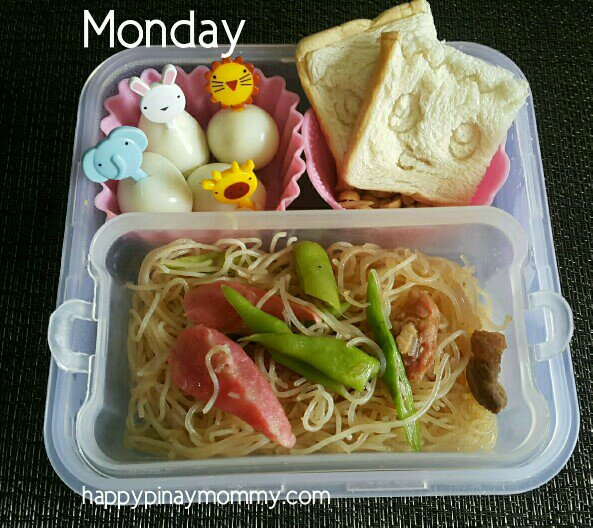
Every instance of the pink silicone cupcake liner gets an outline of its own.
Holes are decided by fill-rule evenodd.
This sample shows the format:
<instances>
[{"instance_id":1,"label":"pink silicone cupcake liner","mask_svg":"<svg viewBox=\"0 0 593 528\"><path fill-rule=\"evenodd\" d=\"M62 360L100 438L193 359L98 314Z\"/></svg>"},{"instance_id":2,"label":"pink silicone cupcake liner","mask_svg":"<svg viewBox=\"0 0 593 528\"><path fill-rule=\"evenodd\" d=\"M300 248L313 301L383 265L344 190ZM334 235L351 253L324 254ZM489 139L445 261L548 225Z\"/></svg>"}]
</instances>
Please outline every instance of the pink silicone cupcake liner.
<instances>
[{"instance_id":1,"label":"pink silicone cupcake liner","mask_svg":"<svg viewBox=\"0 0 593 528\"><path fill-rule=\"evenodd\" d=\"M265 185L267 193L266 210L284 210L299 196L300 190L298 181L305 170L305 164L302 158L304 140L301 132L304 116L296 109L300 96L287 90L284 79L277 76L268 78L259 69L254 70L260 77L258 95L254 97L254 104L266 110L276 122L280 135L278 152L270 164L260 170L255 169L258 176ZM186 110L197 119L201 127L205 130L212 116L222 107L210 101L210 95L204 88L206 84L205 73L210 70L205 66L198 66L189 74L177 66L178 75L175 82L180 86L186 97ZM107 99L103 105L109 114L101 122L101 130L105 135L118 126L137 126L140 118L139 96L130 90L127 78L118 83L118 94ZM95 206L106 213L108 220L120 214L117 196L117 181L110 180L101 184L102 189L95 199ZM149 84L160 80L160 75L155 69L148 69L143 71L140 77Z\"/></svg>"},{"instance_id":2,"label":"pink silicone cupcake liner","mask_svg":"<svg viewBox=\"0 0 593 528\"><path fill-rule=\"evenodd\" d=\"M336 200L337 195L335 189L337 182L337 175L335 163L315 113L312 109L308 109L305 114L302 130L305 144L306 169L312 184L322 198L334 209L343 209ZM501 188L509 175L510 161L504 150L504 146L500 145L489 166L471 201L471 205L491 205L496 194Z\"/></svg>"}]
</instances>

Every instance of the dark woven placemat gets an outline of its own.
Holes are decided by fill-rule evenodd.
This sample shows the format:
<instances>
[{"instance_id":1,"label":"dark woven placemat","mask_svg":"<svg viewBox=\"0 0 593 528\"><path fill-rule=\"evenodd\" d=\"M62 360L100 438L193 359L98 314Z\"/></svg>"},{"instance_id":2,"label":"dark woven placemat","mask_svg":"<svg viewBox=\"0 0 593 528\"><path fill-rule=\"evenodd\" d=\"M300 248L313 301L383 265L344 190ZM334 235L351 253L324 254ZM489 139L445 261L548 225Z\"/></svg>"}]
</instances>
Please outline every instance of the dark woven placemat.
<instances>
[{"instance_id":1,"label":"dark woven placemat","mask_svg":"<svg viewBox=\"0 0 593 528\"><path fill-rule=\"evenodd\" d=\"M248 19L240 42L280 43L297 41L302 36L354 18L372 17L391 5L388 0L315 0L283 2L281 7L265 1L208 0L193 2L113 0L76 5L71 2L42 2L7 0L0 2L0 122L0 159L2 223L0 309L0 525L5 526L117 525L164 526L335 526L593 526L591 471L593 428L591 409L593 285L592 261L593 99L593 39L590 1L547 1L433 0L432 5L440 37L477 42L496 48L516 61L530 81L534 97L563 292L574 310L576 330L572 348L582 419L579 443L567 467L552 482L530 493L508 497L461 497L331 501L330 506L292 507L284 504L271 511L266 505L193 506L188 513L173 506L132 511L86 505L60 481L48 462L44 449L42 428L49 360L46 336L48 318L55 305L77 104L82 85L96 65L113 53L104 39L83 50L83 9L88 7L97 18L114 8L116 20L160 18L169 26L195 8L197 19L226 19L235 27L239 18Z\"/></svg>"}]
</instances>

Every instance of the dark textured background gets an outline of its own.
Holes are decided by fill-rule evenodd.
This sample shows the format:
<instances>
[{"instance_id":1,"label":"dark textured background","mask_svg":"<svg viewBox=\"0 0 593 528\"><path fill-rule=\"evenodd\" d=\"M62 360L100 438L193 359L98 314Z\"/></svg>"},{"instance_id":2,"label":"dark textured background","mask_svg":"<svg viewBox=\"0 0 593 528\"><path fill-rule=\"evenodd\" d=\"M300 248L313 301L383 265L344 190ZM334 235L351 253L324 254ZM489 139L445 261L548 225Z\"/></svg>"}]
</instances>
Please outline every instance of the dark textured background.
<instances>
[{"instance_id":1,"label":"dark textured background","mask_svg":"<svg viewBox=\"0 0 593 528\"><path fill-rule=\"evenodd\" d=\"M527 75L534 97L562 288L574 311L576 328L572 349L582 417L579 443L567 467L550 483L531 493L507 497L455 497L406 499L336 500L323 507L292 507L282 505L272 512L265 506L193 506L188 514L173 507L152 507L146 511L116 510L86 505L60 481L49 464L43 445L42 428L49 360L46 336L48 317L55 306L78 96L85 80L97 64L112 54L103 37L94 39L91 49L82 48L83 9L88 7L97 19L113 7L117 20L160 18L169 25L196 9L196 20L226 18L235 27L239 18L247 19L241 43L272 43L295 42L305 35L353 18L372 17L392 5L389 0L331 0L285 1L280 7L265 1L196 0L184 2L115 0L85 3L2 0L0 4L0 159L2 224L0 310L0 526L124 525L155 526L335 526L592 526L593 514L591 459L593 438L592 403L592 264L593 62L592 1L556 1L432 0L432 6L440 38L478 42L496 48L513 59Z\"/></svg>"}]
</instances>

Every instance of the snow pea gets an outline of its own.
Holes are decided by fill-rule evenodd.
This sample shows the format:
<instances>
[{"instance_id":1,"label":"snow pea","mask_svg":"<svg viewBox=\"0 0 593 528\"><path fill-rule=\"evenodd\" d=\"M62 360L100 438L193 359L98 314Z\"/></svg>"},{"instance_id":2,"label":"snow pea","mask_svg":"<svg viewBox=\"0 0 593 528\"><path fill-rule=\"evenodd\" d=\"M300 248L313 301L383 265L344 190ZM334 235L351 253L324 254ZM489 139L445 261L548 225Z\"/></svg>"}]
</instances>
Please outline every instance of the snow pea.
<instances>
[{"instance_id":1,"label":"snow pea","mask_svg":"<svg viewBox=\"0 0 593 528\"><path fill-rule=\"evenodd\" d=\"M394 402L399 419L403 420L413 415L416 411L414 404L412 391L401 356L399 352L394 338L389 329L388 323L382 309L382 304L379 292L379 282L376 270L372 270L369 275L367 286L367 299L366 317L375 339L381 348L385 356L386 364L384 379ZM419 424L416 420L404 426L407 439L414 451L421 451L422 443Z\"/></svg>"},{"instance_id":2,"label":"snow pea","mask_svg":"<svg viewBox=\"0 0 593 528\"><path fill-rule=\"evenodd\" d=\"M281 333L291 334L291 330L285 322L267 313L250 303L247 299L234 289L223 284L222 289L226 298L231 305L237 312L247 326L255 333ZM296 372L311 381L318 383L335 392L342 395L346 393L345 387L307 363L273 350L269 350L271 357L278 363Z\"/></svg>"},{"instance_id":3,"label":"snow pea","mask_svg":"<svg viewBox=\"0 0 593 528\"><path fill-rule=\"evenodd\" d=\"M378 360L355 347L348 346L345 342L330 336L310 336L290 334L256 334L242 339L261 344L266 347L309 364L327 376L344 385L362 391L369 379L377 375L379 370L380 364Z\"/></svg>"},{"instance_id":4,"label":"snow pea","mask_svg":"<svg viewBox=\"0 0 593 528\"><path fill-rule=\"evenodd\" d=\"M324 248L319 243L308 241L300 241L293 244L293 263L300 281L301 287L305 293L322 301L338 312L340 311L340 303L338 290L330 260Z\"/></svg>"}]
</instances>

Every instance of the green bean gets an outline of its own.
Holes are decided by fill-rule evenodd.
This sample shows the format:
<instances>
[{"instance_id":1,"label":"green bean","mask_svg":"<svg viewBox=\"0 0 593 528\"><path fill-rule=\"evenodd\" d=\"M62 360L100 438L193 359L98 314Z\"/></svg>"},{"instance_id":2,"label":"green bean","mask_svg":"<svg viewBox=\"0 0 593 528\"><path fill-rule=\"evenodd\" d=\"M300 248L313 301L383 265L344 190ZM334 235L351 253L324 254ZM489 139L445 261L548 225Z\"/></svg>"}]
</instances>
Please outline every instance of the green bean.
<instances>
[{"instance_id":1,"label":"green bean","mask_svg":"<svg viewBox=\"0 0 593 528\"><path fill-rule=\"evenodd\" d=\"M403 420L413 415L416 411L414 404L412 391L401 356L397 348L394 337L389 330L387 319L383 313L382 304L379 292L379 282L376 270L370 270L367 286L367 299L366 317L375 338L385 356L386 364L384 379L394 402L399 419ZM422 443L419 424L416 420L404 426L405 432L409 443L414 451L421 451Z\"/></svg>"},{"instance_id":2,"label":"green bean","mask_svg":"<svg viewBox=\"0 0 593 528\"><path fill-rule=\"evenodd\" d=\"M238 292L234 289L226 285L222 285L222 289L225 297L248 327L255 333L285 333L292 334L291 330L285 322L271 315L256 307Z\"/></svg>"},{"instance_id":3,"label":"green bean","mask_svg":"<svg viewBox=\"0 0 593 528\"><path fill-rule=\"evenodd\" d=\"M291 333L290 328L282 321L258 308L252 304L236 290L223 284L222 289L226 298L249 328L256 333ZM343 396L347 393L344 386L327 376L310 365L304 362L271 349L270 354L276 362L296 372L309 380L322 385Z\"/></svg>"},{"instance_id":4,"label":"green bean","mask_svg":"<svg viewBox=\"0 0 593 528\"><path fill-rule=\"evenodd\" d=\"M340 303L338 290L332 267L326 251L321 245L315 242L307 241L300 241L293 244L293 263L300 281L301 287L304 293L324 302L330 307L339 312L340 308Z\"/></svg>"},{"instance_id":5,"label":"green bean","mask_svg":"<svg viewBox=\"0 0 593 528\"><path fill-rule=\"evenodd\" d=\"M343 341L331 336L309 336L289 334L256 334L242 339L261 344L266 347L309 364L327 376L344 385L362 391L369 379L377 375L380 365L379 361L373 357L366 354L358 348L349 346Z\"/></svg>"},{"instance_id":6,"label":"green bean","mask_svg":"<svg viewBox=\"0 0 593 528\"><path fill-rule=\"evenodd\" d=\"M307 379L315 383L317 383L345 397L347 394L347 390L343 385L318 370L312 366L304 362L282 353L273 350L269 350L271 357L278 363L296 372Z\"/></svg>"}]
</instances>

